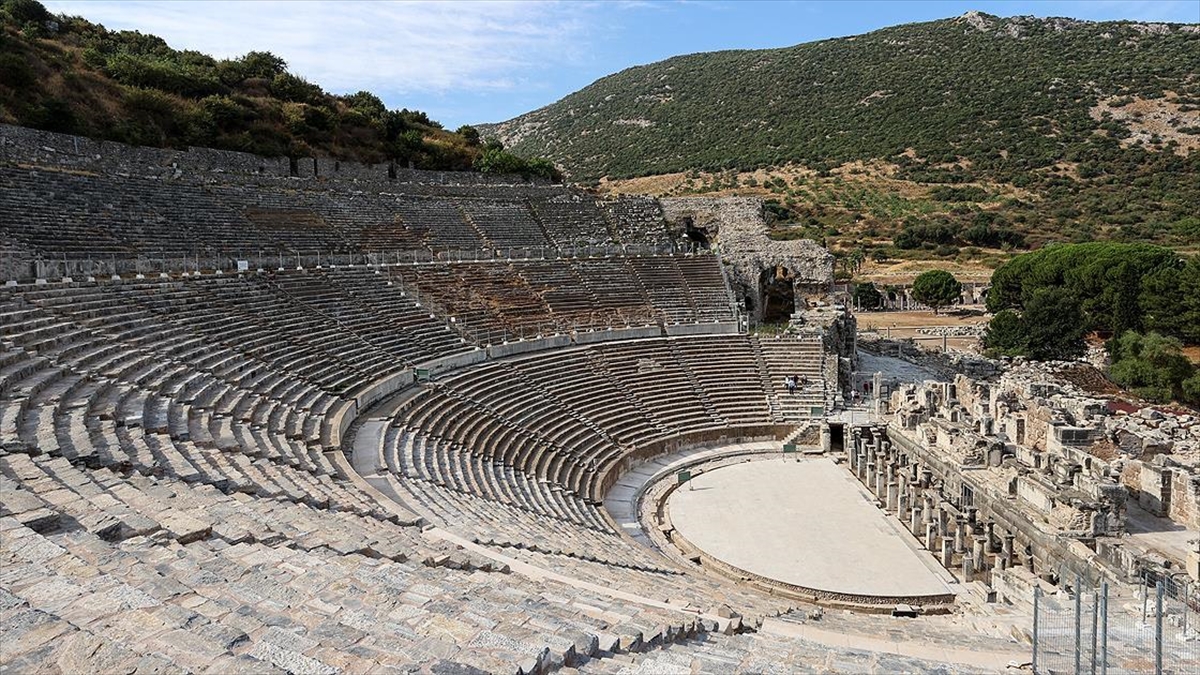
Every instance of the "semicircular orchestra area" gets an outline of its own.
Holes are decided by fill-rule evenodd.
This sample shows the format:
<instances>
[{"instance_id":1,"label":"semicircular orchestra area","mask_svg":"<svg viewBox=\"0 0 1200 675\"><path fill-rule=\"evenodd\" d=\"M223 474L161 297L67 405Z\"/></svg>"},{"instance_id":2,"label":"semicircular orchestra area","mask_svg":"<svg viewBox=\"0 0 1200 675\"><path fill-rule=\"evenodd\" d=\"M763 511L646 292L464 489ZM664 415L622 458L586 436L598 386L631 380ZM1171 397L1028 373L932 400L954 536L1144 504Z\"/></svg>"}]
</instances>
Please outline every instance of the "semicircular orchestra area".
<instances>
[{"instance_id":1,"label":"semicircular orchestra area","mask_svg":"<svg viewBox=\"0 0 1200 675\"><path fill-rule=\"evenodd\" d=\"M685 552L697 553L707 567L786 595L850 606L879 605L889 611L901 603L933 608L953 602L952 578L896 521L880 510L873 496L843 467L826 456L794 460L777 452L707 470L693 469L689 480L664 495L663 505L672 531L671 542Z\"/></svg>"}]
</instances>

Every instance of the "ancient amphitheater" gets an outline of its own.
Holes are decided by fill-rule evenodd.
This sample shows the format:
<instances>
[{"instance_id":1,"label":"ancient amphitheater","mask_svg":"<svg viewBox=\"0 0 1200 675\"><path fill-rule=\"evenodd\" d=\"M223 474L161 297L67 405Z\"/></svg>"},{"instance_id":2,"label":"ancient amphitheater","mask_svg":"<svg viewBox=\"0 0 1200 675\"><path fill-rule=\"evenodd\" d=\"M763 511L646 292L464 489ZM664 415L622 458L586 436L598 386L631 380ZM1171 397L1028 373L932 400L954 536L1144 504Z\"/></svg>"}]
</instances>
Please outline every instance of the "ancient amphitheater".
<instances>
[{"instance_id":1,"label":"ancient amphitheater","mask_svg":"<svg viewBox=\"0 0 1200 675\"><path fill-rule=\"evenodd\" d=\"M1030 665L1033 597L1111 580L1117 599L1196 565L1198 420L1136 426L1046 373L991 373L989 363L957 363L958 373L888 357L889 343L857 344L853 318L832 295L832 257L809 242L769 242L754 201L609 198L518 178L428 173L319 160L277 160L208 150L163 151L0 126L0 673L718 672L998 672ZM794 292L794 331L770 338L746 331L764 312L764 286L782 281ZM1112 634L1111 669L1138 670L1136 637ZM1168 646L1167 671L1195 667L1194 650ZM1122 443L1108 460L1087 450L1108 437ZM864 380L875 385L869 406L849 402Z\"/></svg>"}]
</instances>

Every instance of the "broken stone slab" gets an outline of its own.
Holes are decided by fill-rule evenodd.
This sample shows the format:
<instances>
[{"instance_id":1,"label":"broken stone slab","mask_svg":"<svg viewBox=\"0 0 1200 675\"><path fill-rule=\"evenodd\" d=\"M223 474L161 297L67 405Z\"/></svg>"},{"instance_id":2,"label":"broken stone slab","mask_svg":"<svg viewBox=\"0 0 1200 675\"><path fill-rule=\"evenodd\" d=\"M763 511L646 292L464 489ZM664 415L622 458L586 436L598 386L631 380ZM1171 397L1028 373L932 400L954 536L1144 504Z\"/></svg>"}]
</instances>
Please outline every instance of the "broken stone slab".
<instances>
[{"instance_id":1,"label":"broken stone slab","mask_svg":"<svg viewBox=\"0 0 1200 675\"><path fill-rule=\"evenodd\" d=\"M596 635L596 653L607 654L615 653L619 646L620 638L616 635L611 633L601 632Z\"/></svg>"},{"instance_id":2,"label":"broken stone slab","mask_svg":"<svg viewBox=\"0 0 1200 675\"><path fill-rule=\"evenodd\" d=\"M727 605L723 604L717 607L714 613L721 618L727 619L740 618L741 615Z\"/></svg>"}]
</instances>

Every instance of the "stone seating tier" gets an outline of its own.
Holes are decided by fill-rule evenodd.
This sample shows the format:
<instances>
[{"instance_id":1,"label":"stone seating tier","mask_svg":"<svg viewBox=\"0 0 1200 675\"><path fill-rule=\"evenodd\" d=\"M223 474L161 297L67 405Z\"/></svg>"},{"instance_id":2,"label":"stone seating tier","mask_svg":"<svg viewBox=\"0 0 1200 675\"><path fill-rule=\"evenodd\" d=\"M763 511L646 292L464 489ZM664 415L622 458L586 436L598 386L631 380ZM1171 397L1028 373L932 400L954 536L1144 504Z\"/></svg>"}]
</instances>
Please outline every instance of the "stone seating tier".
<instances>
[{"instance_id":1,"label":"stone seating tier","mask_svg":"<svg viewBox=\"0 0 1200 675\"><path fill-rule=\"evenodd\" d=\"M546 352L450 372L409 403L380 441L397 504L388 504L346 469L327 424L367 384L429 360L473 348L462 331L420 301L398 268L358 267L213 276L0 287L0 529L5 583L0 593L0 634L6 664L58 663L64 670L103 671L140 667L218 672L327 672L383 666L472 667L491 672L559 666L579 654L632 651L696 632L696 613L724 602L746 614L774 613L787 608L716 581L697 578L621 536L596 504L595 476L632 447L678 432L774 419L763 378L754 376L756 342L744 336L657 339ZM584 279L576 260L466 266L488 295L506 302L479 308L480 316L507 326L556 313L536 284ZM581 584L511 575L493 554L518 557L568 578L602 583L659 602L666 593L674 610L620 600ZM421 531L421 517L465 536L483 549L462 548ZM599 302L604 293L565 287L552 301ZM665 256L655 266L688 281L689 265ZM588 268L635 269L628 260L593 260ZM419 274L445 275L462 265L418 266Z\"/></svg>"},{"instance_id":2,"label":"stone seating tier","mask_svg":"<svg viewBox=\"0 0 1200 675\"><path fill-rule=\"evenodd\" d=\"M491 362L443 376L403 402L381 440L385 469L402 479L404 502L420 504L426 516L478 541L491 541L499 530L513 546L554 540L564 554L584 559L598 558L595 549L557 532L565 523L573 533L586 529L605 542L601 550L620 551L628 547L598 507L603 492L599 480L633 450L668 438L735 427L765 427L786 422L786 409L777 402L791 396L816 406L822 402L820 343L791 339L771 342L771 359L811 378L814 386L809 393L787 394L782 381L764 377L758 368L764 347L757 339L739 335L639 340L600 344ZM527 522L520 529L512 525L514 509L524 514ZM504 516L488 515L488 503L502 505Z\"/></svg>"},{"instance_id":3,"label":"stone seating tier","mask_svg":"<svg viewBox=\"0 0 1200 675\"><path fill-rule=\"evenodd\" d=\"M665 226L662 211L653 200L623 197L605 200L565 187L481 186L470 188L412 184L347 186L343 184L280 180L244 180L231 175L225 183L74 172L0 163L0 253L56 259L191 258L195 260L223 256L246 258L271 255L396 253L406 251L546 250L561 247L632 244L670 246L672 239Z\"/></svg>"}]
</instances>

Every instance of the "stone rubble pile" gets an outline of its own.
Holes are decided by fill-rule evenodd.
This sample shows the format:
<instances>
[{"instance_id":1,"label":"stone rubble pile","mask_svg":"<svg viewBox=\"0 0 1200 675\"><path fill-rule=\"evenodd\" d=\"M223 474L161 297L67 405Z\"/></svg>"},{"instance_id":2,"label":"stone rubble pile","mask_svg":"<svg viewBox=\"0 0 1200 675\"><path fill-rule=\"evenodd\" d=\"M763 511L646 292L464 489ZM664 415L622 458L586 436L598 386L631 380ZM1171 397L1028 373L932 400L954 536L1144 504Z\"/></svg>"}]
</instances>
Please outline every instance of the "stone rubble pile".
<instances>
[{"instance_id":1,"label":"stone rubble pile","mask_svg":"<svg viewBox=\"0 0 1200 675\"><path fill-rule=\"evenodd\" d=\"M986 329L986 325L982 324L974 324L970 325L948 326L918 328L917 333L924 335L928 335L954 337L977 337L982 335Z\"/></svg>"},{"instance_id":2,"label":"stone rubble pile","mask_svg":"<svg viewBox=\"0 0 1200 675\"><path fill-rule=\"evenodd\" d=\"M1087 409L1094 412L1091 422L1096 426L1099 435L1115 444L1120 453L1134 459L1151 459L1157 455L1170 455L1169 463L1200 469L1200 414L1179 414L1170 410L1151 407L1133 410L1094 397L1062 377L1065 372L1079 368L1078 362L1040 362L1016 360L1014 366L1001 378L1001 382L1027 389L1035 385L1046 385L1056 392L1045 397L1056 409L1077 410ZM1080 423L1089 421L1081 418Z\"/></svg>"}]
</instances>

